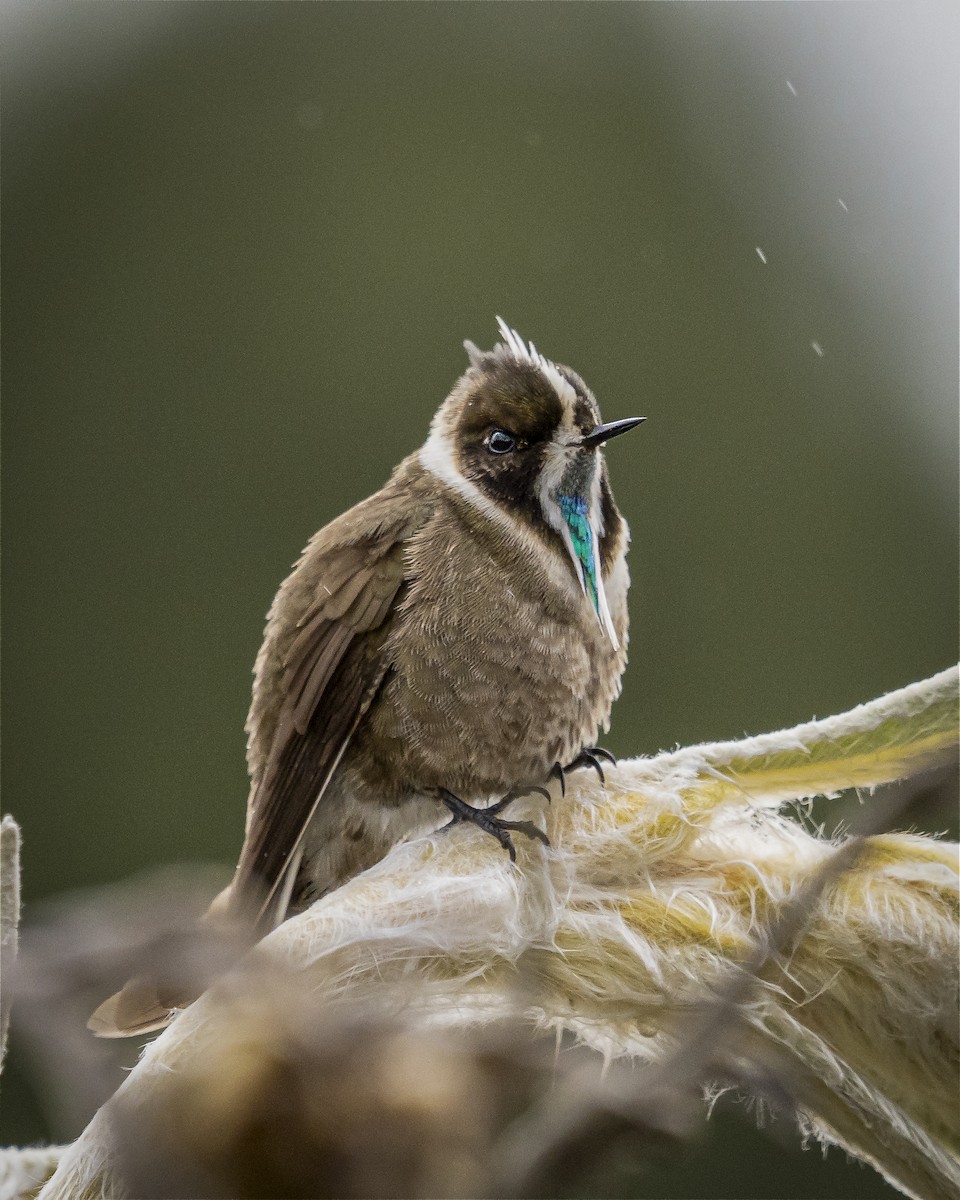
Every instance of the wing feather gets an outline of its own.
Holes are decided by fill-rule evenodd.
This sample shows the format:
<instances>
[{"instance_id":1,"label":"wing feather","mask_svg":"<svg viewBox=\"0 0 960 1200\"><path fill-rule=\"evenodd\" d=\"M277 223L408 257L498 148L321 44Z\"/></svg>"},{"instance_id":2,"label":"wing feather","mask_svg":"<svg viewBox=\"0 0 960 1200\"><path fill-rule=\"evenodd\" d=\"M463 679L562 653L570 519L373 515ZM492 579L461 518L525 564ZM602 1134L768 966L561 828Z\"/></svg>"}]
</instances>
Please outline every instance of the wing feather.
<instances>
[{"instance_id":1,"label":"wing feather","mask_svg":"<svg viewBox=\"0 0 960 1200\"><path fill-rule=\"evenodd\" d=\"M347 647L353 640L354 632L347 625L326 621L321 634L315 631L312 646L290 678L289 695L292 708L292 721L297 733L304 736L319 699L333 671L340 661Z\"/></svg>"},{"instance_id":2,"label":"wing feather","mask_svg":"<svg viewBox=\"0 0 960 1200\"><path fill-rule=\"evenodd\" d=\"M264 928L283 918L277 902L288 890L289 882L277 895L307 826L350 739L383 680L387 667L380 650L403 587L402 547L407 524L387 531L380 527L368 538L307 553L301 565L316 582L314 591L303 603L303 617L291 624L289 635L278 652L283 695L281 709L264 768L251 800L246 839L232 890L231 911Z\"/></svg>"},{"instance_id":3,"label":"wing feather","mask_svg":"<svg viewBox=\"0 0 960 1200\"><path fill-rule=\"evenodd\" d=\"M241 922L245 933L263 934L284 915L300 870L302 836L353 734L389 670L381 649L404 594L403 543L434 511L435 487L412 457L399 466L388 486L338 518L315 536L273 603L257 665L253 702L247 724L249 764L252 780L244 846L233 883L210 908L211 919ZM168 1023L173 1006L181 1007L194 999L196 989L178 989L140 976L98 1008L89 1025L100 1036L120 1036L157 1029Z\"/></svg>"}]
</instances>

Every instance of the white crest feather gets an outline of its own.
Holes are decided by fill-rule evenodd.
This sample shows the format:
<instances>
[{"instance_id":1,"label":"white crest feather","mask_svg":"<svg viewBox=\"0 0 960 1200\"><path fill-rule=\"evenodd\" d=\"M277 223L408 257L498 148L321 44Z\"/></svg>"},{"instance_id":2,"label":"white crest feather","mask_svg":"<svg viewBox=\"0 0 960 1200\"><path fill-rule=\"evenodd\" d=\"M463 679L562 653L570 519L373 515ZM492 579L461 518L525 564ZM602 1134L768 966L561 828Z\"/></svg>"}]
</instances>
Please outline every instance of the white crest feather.
<instances>
[{"instance_id":1,"label":"white crest feather","mask_svg":"<svg viewBox=\"0 0 960 1200\"><path fill-rule=\"evenodd\" d=\"M540 371L554 389L559 399L571 412L577 400L576 392L572 385L566 380L554 363L538 352L532 341L525 343L521 335L509 326L501 317L497 315L496 320L505 349L514 360L532 366Z\"/></svg>"},{"instance_id":2,"label":"white crest feather","mask_svg":"<svg viewBox=\"0 0 960 1200\"><path fill-rule=\"evenodd\" d=\"M485 354L470 339L466 339L463 343L464 348L467 352L470 363L472 367L479 367L482 363Z\"/></svg>"}]
</instances>

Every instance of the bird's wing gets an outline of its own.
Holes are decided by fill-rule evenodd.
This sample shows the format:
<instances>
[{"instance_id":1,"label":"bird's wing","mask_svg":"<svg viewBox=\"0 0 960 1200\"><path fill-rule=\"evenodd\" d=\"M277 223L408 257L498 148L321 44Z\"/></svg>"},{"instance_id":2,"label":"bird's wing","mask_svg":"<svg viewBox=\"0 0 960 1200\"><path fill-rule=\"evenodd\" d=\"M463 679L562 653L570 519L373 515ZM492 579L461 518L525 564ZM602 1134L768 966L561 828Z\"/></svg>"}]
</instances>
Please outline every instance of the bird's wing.
<instances>
[{"instance_id":1,"label":"bird's wing","mask_svg":"<svg viewBox=\"0 0 960 1200\"><path fill-rule=\"evenodd\" d=\"M333 538L310 547L302 563L316 587L312 603L306 601L304 614L282 640L281 660L271 672L272 700L282 695L267 758L250 802L245 840L234 881L207 916L236 940L236 946L249 944L250 933L260 937L283 918L299 863L298 847L310 819L356 727L383 680L387 667L379 648L403 588L402 529L384 531L379 525L370 536L337 544ZM169 1024L173 1010L189 1004L209 981L205 978L170 979L148 972L133 979L100 1006L87 1024L100 1037L118 1037L151 1032Z\"/></svg>"},{"instance_id":2,"label":"bird's wing","mask_svg":"<svg viewBox=\"0 0 960 1200\"><path fill-rule=\"evenodd\" d=\"M250 802L245 840L231 892L231 914L253 922L261 933L283 918L298 862L298 848L308 824L358 724L383 681L387 666L380 648L403 589L403 537L408 529L399 523L394 529L378 526L373 534L347 544L335 544L308 550L311 579L317 580L315 594L282 652L280 709L266 761Z\"/></svg>"},{"instance_id":3,"label":"bird's wing","mask_svg":"<svg viewBox=\"0 0 960 1200\"><path fill-rule=\"evenodd\" d=\"M248 809L245 842L233 883L216 899L201 924L210 922L218 941L224 932L233 939L225 954L233 957L283 917L300 859L299 847L308 823L350 739L389 670L382 649L404 591L404 544L435 511L432 485L424 481L413 460L406 461L386 487L318 532L275 600L257 667L257 682L248 728L251 738L253 789ZM183 978L160 979L148 972L135 978L98 1008L87 1024L99 1037L117 1037L152 1031L169 1023L173 1009L188 1005L205 986L193 966Z\"/></svg>"}]
</instances>

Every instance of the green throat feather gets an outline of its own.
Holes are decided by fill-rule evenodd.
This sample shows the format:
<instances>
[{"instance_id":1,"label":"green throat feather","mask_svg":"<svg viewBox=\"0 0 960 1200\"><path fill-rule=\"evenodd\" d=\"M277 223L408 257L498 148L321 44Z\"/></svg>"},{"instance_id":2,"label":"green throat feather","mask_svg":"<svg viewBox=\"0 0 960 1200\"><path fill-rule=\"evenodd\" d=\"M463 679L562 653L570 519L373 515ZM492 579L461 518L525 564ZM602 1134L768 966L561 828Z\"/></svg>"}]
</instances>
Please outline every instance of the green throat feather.
<instances>
[{"instance_id":1,"label":"green throat feather","mask_svg":"<svg viewBox=\"0 0 960 1200\"><path fill-rule=\"evenodd\" d=\"M569 531L572 543L581 571L583 586L598 616L601 617L598 583L596 572L595 535L588 518L588 503L582 496L567 496L561 495L558 499L559 508Z\"/></svg>"}]
</instances>

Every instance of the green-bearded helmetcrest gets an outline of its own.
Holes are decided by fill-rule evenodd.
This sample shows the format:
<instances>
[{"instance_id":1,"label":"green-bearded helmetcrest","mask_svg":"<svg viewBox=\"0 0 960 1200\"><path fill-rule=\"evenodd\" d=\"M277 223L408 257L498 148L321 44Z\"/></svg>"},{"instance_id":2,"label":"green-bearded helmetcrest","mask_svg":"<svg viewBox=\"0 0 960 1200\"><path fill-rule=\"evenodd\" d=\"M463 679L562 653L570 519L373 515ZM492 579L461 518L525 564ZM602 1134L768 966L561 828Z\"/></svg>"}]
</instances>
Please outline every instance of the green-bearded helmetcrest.
<instances>
[{"instance_id":1,"label":"green-bearded helmetcrest","mask_svg":"<svg viewBox=\"0 0 960 1200\"><path fill-rule=\"evenodd\" d=\"M607 727L627 657L628 530L613 499L600 446L643 418L602 424L596 398L576 373L547 359L499 320L501 340L489 353L465 343L471 363L435 415L425 446L401 462L383 488L317 532L273 601L257 663L247 730L251 782L245 838L234 880L211 911L259 935L378 860L405 834L436 826L442 816L474 821L513 854L511 831L544 837L533 823L504 820L502 797L544 786L557 767L577 763ZM90 1021L95 1032L112 1037L161 1027L188 1000L141 978L104 1003Z\"/></svg>"}]
</instances>

